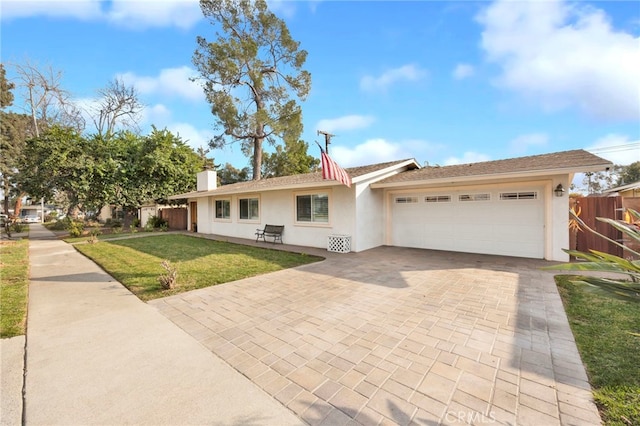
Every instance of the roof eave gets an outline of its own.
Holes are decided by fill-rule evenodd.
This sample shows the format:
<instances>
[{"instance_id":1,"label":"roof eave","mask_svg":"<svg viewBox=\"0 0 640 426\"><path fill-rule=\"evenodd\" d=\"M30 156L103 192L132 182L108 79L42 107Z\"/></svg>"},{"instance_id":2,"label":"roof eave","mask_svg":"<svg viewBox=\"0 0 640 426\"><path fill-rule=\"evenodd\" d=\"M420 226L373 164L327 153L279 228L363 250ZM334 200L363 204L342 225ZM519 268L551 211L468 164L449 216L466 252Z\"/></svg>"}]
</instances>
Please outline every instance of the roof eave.
<instances>
[{"instance_id":1,"label":"roof eave","mask_svg":"<svg viewBox=\"0 0 640 426\"><path fill-rule=\"evenodd\" d=\"M578 172L592 172L604 170L612 166L612 163L602 163L604 164L579 167L574 166L565 168L549 169L518 172L498 173L482 175L460 176L432 179L427 178L408 181L404 181L384 183L374 183L370 186L375 189L380 188L393 188L415 186L434 186L446 184L448 185L466 182L478 182L496 180L517 179L555 175L570 174Z\"/></svg>"},{"instance_id":2,"label":"roof eave","mask_svg":"<svg viewBox=\"0 0 640 426\"><path fill-rule=\"evenodd\" d=\"M238 194L246 194L266 192L270 191L289 190L297 190L311 188L315 188L341 185L341 183L337 181L327 180L322 181L287 185L262 188L245 188L236 190L230 189L226 189L222 186L214 190L200 192L196 192L180 194L168 197L169 200L182 199L188 198L187 199L211 197Z\"/></svg>"},{"instance_id":3,"label":"roof eave","mask_svg":"<svg viewBox=\"0 0 640 426\"><path fill-rule=\"evenodd\" d=\"M393 171L397 169L401 169L408 166L412 164L416 166L416 168L420 168L420 165L413 159L409 159L400 163L381 169L362 175L352 178L352 183L357 184L374 178L380 176L384 176Z\"/></svg>"}]
</instances>

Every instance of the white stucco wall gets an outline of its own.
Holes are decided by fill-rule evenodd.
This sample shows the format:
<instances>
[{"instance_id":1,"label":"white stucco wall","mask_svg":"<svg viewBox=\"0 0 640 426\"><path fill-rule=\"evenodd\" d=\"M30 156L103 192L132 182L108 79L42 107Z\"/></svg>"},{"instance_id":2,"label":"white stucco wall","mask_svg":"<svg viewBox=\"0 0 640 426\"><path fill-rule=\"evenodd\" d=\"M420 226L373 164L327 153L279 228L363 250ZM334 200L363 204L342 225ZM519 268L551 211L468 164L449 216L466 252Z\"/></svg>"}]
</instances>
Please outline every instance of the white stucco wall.
<instances>
[{"instance_id":1,"label":"white stucco wall","mask_svg":"<svg viewBox=\"0 0 640 426\"><path fill-rule=\"evenodd\" d=\"M157 215L157 207L155 206L145 206L140 208L140 226L142 227L146 226L147 223L150 217Z\"/></svg>"},{"instance_id":2,"label":"white stucco wall","mask_svg":"<svg viewBox=\"0 0 640 426\"><path fill-rule=\"evenodd\" d=\"M209 198L197 198L197 229L199 233L209 234L213 233L212 226L213 210L211 206L211 202Z\"/></svg>"},{"instance_id":3,"label":"white stucco wall","mask_svg":"<svg viewBox=\"0 0 640 426\"><path fill-rule=\"evenodd\" d=\"M283 241L288 244L312 247L326 248L328 236L332 234L345 234L354 235L354 227L355 203L353 199L354 188L348 188L344 186L330 186L305 190L288 190L268 191L260 194L224 195L198 199L198 232L226 236L251 239L255 239L256 229L262 229L266 224L279 225L284 225ZM329 224L295 223L295 195L312 193L329 193ZM259 220L239 220L239 198L259 198ZM215 219L215 199L230 200L230 219Z\"/></svg>"},{"instance_id":4,"label":"white stucco wall","mask_svg":"<svg viewBox=\"0 0 640 426\"><path fill-rule=\"evenodd\" d=\"M352 244L354 251L361 251L384 245L385 227L383 201L383 189L373 190L366 184L357 184L356 189L357 197L355 218L356 222L354 226L356 230L355 240Z\"/></svg>"},{"instance_id":5,"label":"white stucco wall","mask_svg":"<svg viewBox=\"0 0 640 426\"><path fill-rule=\"evenodd\" d=\"M371 189L367 182L355 183L351 188L341 185L334 185L306 190L281 190L250 194L220 196L194 199L198 205L198 232L225 236L254 239L256 230L264 228L264 224L285 225L283 240L288 244L321 248L326 248L329 234L345 234L351 236L351 250L357 252L390 243L390 234L393 228L393 219L390 214L391 195L395 193L422 191L426 188L414 188L410 190L393 190ZM495 190L503 188L529 188L533 186L541 188L544 208L544 258L548 260L567 261L570 257L561 249L569 247L568 216L569 200L567 192L561 197L556 197L552 191L560 182L566 190L570 182L568 174L521 181L515 180L493 184L461 185L446 187L447 191L490 187ZM314 193L329 193L329 214L330 220L329 224L296 223L295 198L296 194L311 194ZM239 220L239 198L255 198L259 198L259 220ZM227 220L215 219L215 199L230 199L231 218ZM429 191L439 189L431 187Z\"/></svg>"},{"instance_id":6,"label":"white stucco wall","mask_svg":"<svg viewBox=\"0 0 640 426\"><path fill-rule=\"evenodd\" d=\"M570 260L570 256L561 249L568 249L570 241L569 238L569 201L568 190L570 183L569 175L561 175L553 177L545 188L545 192L549 194L547 206L545 206L547 210L547 245L545 255L546 260L562 261L565 262ZM561 198L551 194L558 184L562 184L565 190L565 192Z\"/></svg>"}]
</instances>

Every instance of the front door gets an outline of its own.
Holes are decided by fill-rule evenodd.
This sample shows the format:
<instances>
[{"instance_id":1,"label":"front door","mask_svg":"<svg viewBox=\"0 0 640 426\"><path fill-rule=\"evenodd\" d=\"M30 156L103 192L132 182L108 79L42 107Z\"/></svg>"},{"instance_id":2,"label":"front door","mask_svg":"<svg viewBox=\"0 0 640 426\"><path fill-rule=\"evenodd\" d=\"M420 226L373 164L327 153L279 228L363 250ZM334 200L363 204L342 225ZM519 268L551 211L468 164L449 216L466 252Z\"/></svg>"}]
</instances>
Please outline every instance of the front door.
<instances>
[{"instance_id":1,"label":"front door","mask_svg":"<svg viewBox=\"0 0 640 426\"><path fill-rule=\"evenodd\" d=\"M191 228L190 228L192 232L197 232L197 202L190 202L190 218Z\"/></svg>"}]
</instances>

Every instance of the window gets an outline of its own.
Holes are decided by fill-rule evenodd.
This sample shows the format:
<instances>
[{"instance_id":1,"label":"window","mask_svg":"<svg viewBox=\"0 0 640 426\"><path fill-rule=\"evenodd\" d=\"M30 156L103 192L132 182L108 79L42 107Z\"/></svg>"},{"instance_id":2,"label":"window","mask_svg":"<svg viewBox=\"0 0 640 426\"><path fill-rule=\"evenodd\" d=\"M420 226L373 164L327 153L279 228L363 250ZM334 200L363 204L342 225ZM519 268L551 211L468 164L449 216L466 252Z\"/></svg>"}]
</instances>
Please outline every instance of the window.
<instances>
[{"instance_id":1,"label":"window","mask_svg":"<svg viewBox=\"0 0 640 426\"><path fill-rule=\"evenodd\" d=\"M400 204L418 203L418 197L396 197L395 199L395 203Z\"/></svg>"},{"instance_id":2,"label":"window","mask_svg":"<svg viewBox=\"0 0 640 426\"><path fill-rule=\"evenodd\" d=\"M328 194L324 193L319 194L297 195L296 198L296 222L327 223L329 222L329 211Z\"/></svg>"},{"instance_id":3,"label":"window","mask_svg":"<svg viewBox=\"0 0 640 426\"><path fill-rule=\"evenodd\" d=\"M230 219L230 200L226 199L227 200L215 200L215 218L218 219Z\"/></svg>"},{"instance_id":4,"label":"window","mask_svg":"<svg viewBox=\"0 0 640 426\"><path fill-rule=\"evenodd\" d=\"M425 197L424 201L428 203L441 202L450 202L451 200L451 196L447 195L440 195L436 196L425 196Z\"/></svg>"},{"instance_id":5,"label":"window","mask_svg":"<svg viewBox=\"0 0 640 426\"><path fill-rule=\"evenodd\" d=\"M488 193L479 193L475 194L463 194L459 195L459 201L487 201L491 199L490 194Z\"/></svg>"},{"instance_id":6,"label":"window","mask_svg":"<svg viewBox=\"0 0 640 426\"><path fill-rule=\"evenodd\" d=\"M537 199L537 192L533 191L528 191L524 192L518 192L500 193L500 199L503 200L508 200L531 199Z\"/></svg>"},{"instance_id":7,"label":"window","mask_svg":"<svg viewBox=\"0 0 640 426\"><path fill-rule=\"evenodd\" d=\"M239 218L242 220L259 220L259 198L246 198L244 199L239 199Z\"/></svg>"}]
</instances>

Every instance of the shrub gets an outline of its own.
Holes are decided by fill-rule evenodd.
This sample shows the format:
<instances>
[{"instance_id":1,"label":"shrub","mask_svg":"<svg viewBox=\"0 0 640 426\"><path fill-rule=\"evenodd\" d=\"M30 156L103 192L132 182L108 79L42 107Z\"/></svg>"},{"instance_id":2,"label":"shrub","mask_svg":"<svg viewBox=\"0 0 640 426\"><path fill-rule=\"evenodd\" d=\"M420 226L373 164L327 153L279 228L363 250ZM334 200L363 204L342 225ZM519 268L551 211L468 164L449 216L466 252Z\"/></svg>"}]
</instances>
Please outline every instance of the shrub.
<instances>
[{"instance_id":1,"label":"shrub","mask_svg":"<svg viewBox=\"0 0 640 426\"><path fill-rule=\"evenodd\" d=\"M27 224L22 223L18 222L14 222L11 226L11 228L12 232L19 233L21 233L27 231L28 229L29 228Z\"/></svg>"},{"instance_id":2,"label":"shrub","mask_svg":"<svg viewBox=\"0 0 640 426\"><path fill-rule=\"evenodd\" d=\"M166 273L159 276L158 279L162 288L167 290L175 287L177 279L177 270L168 260L164 260L161 265L166 271Z\"/></svg>"},{"instance_id":3,"label":"shrub","mask_svg":"<svg viewBox=\"0 0 640 426\"><path fill-rule=\"evenodd\" d=\"M78 237L82 236L84 228L84 223L79 221L71 221L68 228L70 237Z\"/></svg>"},{"instance_id":4,"label":"shrub","mask_svg":"<svg viewBox=\"0 0 640 426\"><path fill-rule=\"evenodd\" d=\"M54 230L60 231L69 229L69 226L71 222L71 220L69 217L65 217L65 218L56 222L51 225L49 229Z\"/></svg>"},{"instance_id":5,"label":"shrub","mask_svg":"<svg viewBox=\"0 0 640 426\"><path fill-rule=\"evenodd\" d=\"M640 257L640 253L616 241L610 239L587 226L579 217L575 211L571 210L571 224L579 229L584 229L621 247L632 255L628 259L590 249L589 253L563 249L568 254L586 262L560 264L544 268L550 270L564 270L614 273L626 275L628 279L602 277L598 275L585 277L571 282L579 282L605 289L636 302L640 302L640 260L632 260L633 256ZM600 221L608 224L619 230L628 237L631 241L640 242L640 226L635 223L640 223L640 214L634 210L626 209L634 222L630 223L606 218L595 218Z\"/></svg>"},{"instance_id":6,"label":"shrub","mask_svg":"<svg viewBox=\"0 0 640 426\"><path fill-rule=\"evenodd\" d=\"M135 228L139 227L141 223L140 219L136 218L135 217L132 221L132 225L131 223L130 227Z\"/></svg>"},{"instance_id":7,"label":"shrub","mask_svg":"<svg viewBox=\"0 0 640 426\"><path fill-rule=\"evenodd\" d=\"M90 232L89 240L88 238L87 242L90 244L94 244L98 242L98 238L97 237L103 233L98 229L95 229Z\"/></svg>"},{"instance_id":8,"label":"shrub","mask_svg":"<svg viewBox=\"0 0 640 426\"><path fill-rule=\"evenodd\" d=\"M107 224L113 228L122 228L123 226L122 221L118 220L112 220Z\"/></svg>"},{"instance_id":9,"label":"shrub","mask_svg":"<svg viewBox=\"0 0 640 426\"><path fill-rule=\"evenodd\" d=\"M153 229L157 228L168 227L168 222L164 219L154 215L148 218L147 225L151 224L150 225Z\"/></svg>"}]
</instances>

